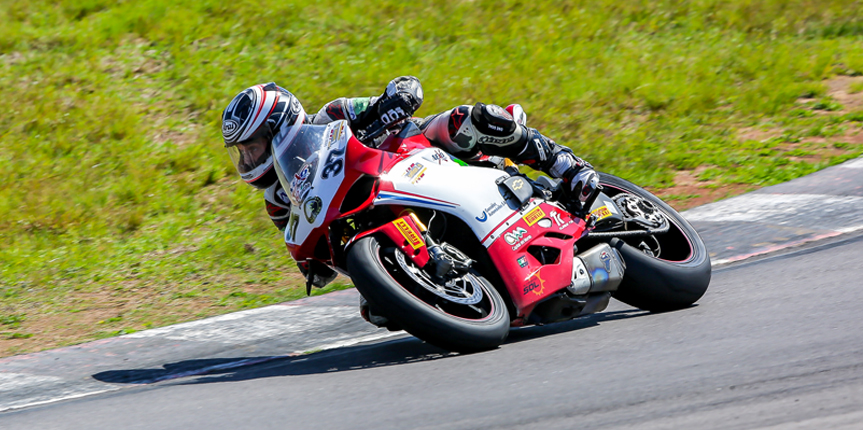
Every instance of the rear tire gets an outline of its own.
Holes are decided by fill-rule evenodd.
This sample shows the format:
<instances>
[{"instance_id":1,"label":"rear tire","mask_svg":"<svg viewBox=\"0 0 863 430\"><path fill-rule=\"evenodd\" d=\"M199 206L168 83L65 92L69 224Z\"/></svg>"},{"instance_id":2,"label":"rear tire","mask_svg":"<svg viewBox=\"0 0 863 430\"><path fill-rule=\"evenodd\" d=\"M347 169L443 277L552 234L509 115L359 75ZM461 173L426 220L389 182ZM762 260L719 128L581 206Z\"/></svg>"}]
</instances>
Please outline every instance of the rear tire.
<instances>
[{"instance_id":1,"label":"rear tire","mask_svg":"<svg viewBox=\"0 0 863 430\"><path fill-rule=\"evenodd\" d=\"M611 246L619 250L626 264L624 278L617 291L611 294L614 298L638 308L655 312L669 311L689 307L702 297L709 285L711 274L710 259L705 245L693 227L675 210L651 193L632 183L612 175L600 173L600 183L606 189L602 191L611 196L623 192L636 195L652 203L662 211L671 222L671 230L667 233L654 236L661 244L663 240L669 242L661 246L672 248L671 257L663 258L663 254L651 256L619 239L615 238L610 241Z\"/></svg>"},{"instance_id":2,"label":"rear tire","mask_svg":"<svg viewBox=\"0 0 863 430\"><path fill-rule=\"evenodd\" d=\"M393 321L418 338L445 349L460 352L472 352L496 348L505 341L509 331L509 314L502 298L492 285L480 275L472 271L463 277L481 290L482 299L477 303L467 305L452 302L433 294L406 274L396 260L401 251L388 244L389 239L370 236L358 240L349 251L347 257L347 266L356 287L374 309ZM416 269L415 265L408 259L405 263Z\"/></svg>"}]
</instances>

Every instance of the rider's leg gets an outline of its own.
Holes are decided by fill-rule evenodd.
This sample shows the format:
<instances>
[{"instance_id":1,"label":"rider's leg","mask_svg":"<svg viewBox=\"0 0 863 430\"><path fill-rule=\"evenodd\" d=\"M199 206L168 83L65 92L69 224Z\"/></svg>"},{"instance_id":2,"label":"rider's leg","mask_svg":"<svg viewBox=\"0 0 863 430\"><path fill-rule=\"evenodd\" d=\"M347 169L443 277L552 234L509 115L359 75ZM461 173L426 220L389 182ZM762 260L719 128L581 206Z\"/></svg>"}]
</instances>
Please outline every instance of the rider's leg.
<instances>
[{"instance_id":1,"label":"rider's leg","mask_svg":"<svg viewBox=\"0 0 863 430\"><path fill-rule=\"evenodd\" d=\"M598 186L598 177L590 164L574 155L571 150L540 134L536 129L528 128L500 106L478 103L474 106L463 105L443 113L426 118L422 121L421 126L427 138L455 155L468 160L480 151L486 155L506 157L546 173L553 177L563 179L573 199L583 203L592 195Z\"/></svg>"}]
</instances>

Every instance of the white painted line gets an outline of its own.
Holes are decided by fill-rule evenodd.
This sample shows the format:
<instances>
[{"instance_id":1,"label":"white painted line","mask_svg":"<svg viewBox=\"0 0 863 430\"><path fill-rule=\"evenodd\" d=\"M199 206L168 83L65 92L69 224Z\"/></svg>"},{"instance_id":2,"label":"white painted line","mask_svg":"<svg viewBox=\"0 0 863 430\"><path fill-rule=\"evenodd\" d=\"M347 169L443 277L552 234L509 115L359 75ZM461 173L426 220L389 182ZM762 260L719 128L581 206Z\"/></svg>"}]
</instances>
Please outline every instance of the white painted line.
<instances>
[{"instance_id":1,"label":"white painted line","mask_svg":"<svg viewBox=\"0 0 863 430\"><path fill-rule=\"evenodd\" d=\"M347 340L331 343L317 348L321 350L327 350L340 348L355 345L360 343L376 341L401 336L409 336L406 332L402 331L386 331L388 332L376 333Z\"/></svg>"},{"instance_id":2,"label":"white painted line","mask_svg":"<svg viewBox=\"0 0 863 430\"><path fill-rule=\"evenodd\" d=\"M757 427L758 430L796 430L819 429L846 430L851 430L860 429L863 418L863 411L854 411L849 413L817 417L792 423L788 422L773 426L763 427Z\"/></svg>"},{"instance_id":3,"label":"white painted line","mask_svg":"<svg viewBox=\"0 0 863 430\"><path fill-rule=\"evenodd\" d=\"M227 370L254 365L280 359L298 356L301 354L335 349L348 346L352 346L360 343L380 340L394 337L405 336L409 335L403 331L392 332L374 333L370 335L355 337L355 338L314 347L308 351L296 351L292 354L249 359L242 359L235 361L168 375L148 380L135 381L134 384L148 384L187 377L200 375L219 370Z\"/></svg>"},{"instance_id":4,"label":"white painted line","mask_svg":"<svg viewBox=\"0 0 863 430\"><path fill-rule=\"evenodd\" d=\"M105 389L78 389L77 392L61 393L54 393L50 396L46 395L38 396L31 398L5 404L0 404L0 412L30 407L67 400L71 400L97 394L120 390L122 388L105 385Z\"/></svg>"},{"instance_id":5,"label":"white painted line","mask_svg":"<svg viewBox=\"0 0 863 430\"><path fill-rule=\"evenodd\" d=\"M7 391L44 385L51 384L64 381L59 377L34 375L19 373L0 373L0 393Z\"/></svg>"},{"instance_id":6,"label":"white painted line","mask_svg":"<svg viewBox=\"0 0 863 430\"><path fill-rule=\"evenodd\" d=\"M839 165L838 166L838 167L845 168L854 168L863 169L863 158L855 158L857 159L850 160L846 162Z\"/></svg>"},{"instance_id":7,"label":"white painted line","mask_svg":"<svg viewBox=\"0 0 863 430\"><path fill-rule=\"evenodd\" d=\"M103 383L72 381L58 377L17 373L0 373L0 412L28 407L65 400L73 399L106 392L119 390L121 387Z\"/></svg>"},{"instance_id":8,"label":"white painted line","mask_svg":"<svg viewBox=\"0 0 863 430\"><path fill-rule=\"evenodd\" d=\"M825 233L795 241L765 247L748 254L739 255L725 259L711 260L711 266L715 268L722 265L772 253L778 251L797 246L826 239L833 238L841 235L863 230L863 225L859 225L855 227L838 229L835 231L829 231Z\"/></svg>"},{"instance_id":9,"label":"white painted line","mask_svg":"<svg viewBox=\"0 0 863 430\"><path fill-rule=\"evenodd\" d=\"M863 225L860 225L856 226L837 229L838 232L844 234L851 233L863 230Z\"/></svg>"},{"instance_id":10,"label":"white painted line","mask_svg":"<svg viewBox=\"0 0 863 430\"><path fill-rule=\"evenodd\" d=\"M805 225L809 218L813 220L810 228L836 230L843 228L858 228L862 226L859 214L863 212L863 197L822 195L818 194L780 194L750 193L694 208L681 214L689 221L722 222L767 222L778 225L792 224ZM819 216L816 222L809 214Z\"/></svg>"},{"instance_id":11,"label":"white painted line","mask_svg":"<svg viewBox=\"0 0 863 430\"><path fill-rule=\"evenodd\" d=\"M266 307L185 323L124 335L125 338L148 338L157 337L175 340L206 342L216 342L230 344L244 344L281 336L292 333L299 333L321 327L337 327L359 318L358 306L286 306L274 305Z\"/></svg>"}]
</instances>

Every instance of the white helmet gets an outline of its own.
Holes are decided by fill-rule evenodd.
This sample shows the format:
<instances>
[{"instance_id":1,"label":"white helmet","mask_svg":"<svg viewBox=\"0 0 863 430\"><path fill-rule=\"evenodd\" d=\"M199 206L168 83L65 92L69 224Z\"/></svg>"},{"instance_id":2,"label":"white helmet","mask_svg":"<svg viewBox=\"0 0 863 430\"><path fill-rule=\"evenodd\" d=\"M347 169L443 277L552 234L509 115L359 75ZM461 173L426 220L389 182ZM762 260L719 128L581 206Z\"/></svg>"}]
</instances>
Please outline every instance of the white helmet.
<instances>
[{"instance_id":1,"label":"white helmet","mask_svg":"<svg viewBox=\"0 0 863 430\"><path fill-rule=\"evenodd\" d=\"M222 114L222 132L226 148L236 169L244 181L258 189L265 189L276 183L278 179L273 167L272 146L273 137L284 131L284 127L300 127L305 119L305 113L300 103L293 94L272 82L247 88L234 97Z\"/></svg>"}]
</instances>

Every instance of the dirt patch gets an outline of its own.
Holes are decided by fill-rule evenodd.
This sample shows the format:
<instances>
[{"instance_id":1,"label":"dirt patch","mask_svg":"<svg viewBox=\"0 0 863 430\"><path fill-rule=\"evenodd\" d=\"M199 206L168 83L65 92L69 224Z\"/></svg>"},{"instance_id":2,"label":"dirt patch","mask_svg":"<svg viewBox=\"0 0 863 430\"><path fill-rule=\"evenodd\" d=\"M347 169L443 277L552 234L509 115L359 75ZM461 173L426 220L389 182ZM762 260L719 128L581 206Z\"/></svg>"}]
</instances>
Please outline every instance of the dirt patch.
<instances>
[{"instance_id":1,"label":"dirt patch","mask_svg":"<svg viewBox=\"0 0 863 430\"><path fill-rule=\"evenodd\" d=\"M676 172L674 181L675 185L671 187L660 189L648 189L680 212L685 210L708 203L742 194L759 188L753 185L745 184L731 184L719 185L714 181L702 181L698 179L698 174L707 169L706 165L693 170L681 171Z\"/></svg>"},{"instance_id":2,"label":"dirt patch","mask_svg":"<svg viewBox=\"0 0 863 430\"><path fill-rule=\"evenodd\" d=\"M837 76L825 82L828 88L828 96L843 106L843 109L832 112L835 114L843 114L863 109L863 92L852 93L852 86L863 84L863 76Z\"/></svg>"},{"instance_id":3,"label":"dirt patch","mask_svg":"<svg viewBox=\"0 0 863 430\"><path fill-rule=\"evenodd\" d=\"M753 127L747 127L738 131L738 139L741 141L757 141L761 142L781 136L783 134L783 130L775 128L764 130Z\"/></svg>"},{"instance_id":4,"label":"dirt patch","mask_svg":"<svg viewBox=\"0 0 863 430\"><path fill-rule=\"evenodd\" d=\"M711 166L701 166L693 170L684 170L676 172L673 187L650 190L655 194L668 202L678 210L684 210L707 203L731 197L757 189L758 186L747 184L720 184L714 181L703 181L698 178L699 174ZM795 142L783 142L770 149L792 161L814 164L823 163L832 158L845 155L863 146L863 127L859 122L844 122L842 132L825 137L819 136L804 137ZM842 109L832 110L815 109L815 104L820 100L813 98L801 98L797 100L798 108L811 109L818 115L839 116L849 113L863 110L863 91L853 91L863 84L863 76L837 76L824 82L828 89L827 97L842 105ZM756 127L748 127L739 129L737 135L739 142L754 141L763 142L783 136L785 130L774 127L762 128Z\"/></svg>"}]
</instances>

